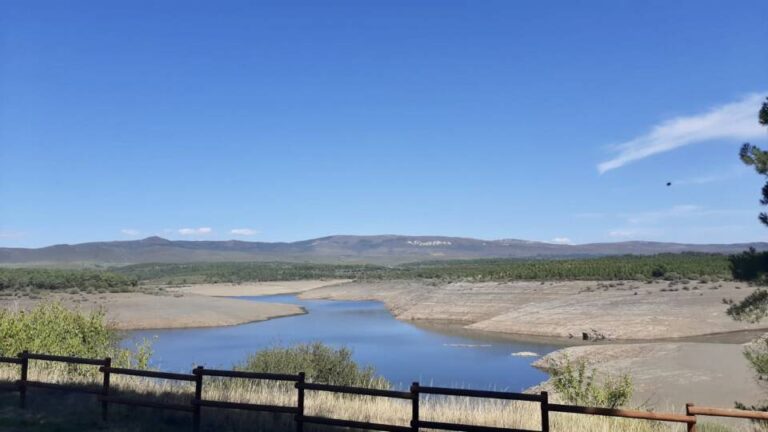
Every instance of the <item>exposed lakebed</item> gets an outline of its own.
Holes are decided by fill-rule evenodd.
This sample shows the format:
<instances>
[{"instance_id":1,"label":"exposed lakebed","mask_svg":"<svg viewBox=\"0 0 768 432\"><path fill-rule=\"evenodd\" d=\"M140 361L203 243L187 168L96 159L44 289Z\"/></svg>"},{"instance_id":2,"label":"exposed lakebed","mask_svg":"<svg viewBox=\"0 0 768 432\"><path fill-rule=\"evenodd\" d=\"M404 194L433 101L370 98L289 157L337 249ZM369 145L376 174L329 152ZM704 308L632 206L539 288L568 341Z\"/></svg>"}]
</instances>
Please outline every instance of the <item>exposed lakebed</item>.
<instances>
[{"instance_id":1,"label":"exposed lakebed","mask_svg":"<svg viewBox=\"0 0 768 432\"><path fill-rule=\"evenodd\" d=\"M512 355L516 353L535 353L542 356L564 346L556 343L520 341L477 333L454 332L448 327L431 326L423 327L396 320L379 301L302 300L291 294L253 297L237 297L243 300L300 305L306 310L307 314L227 327L128 331L128 340L147 338L153 339L153 366L170 371L189 370L195 365L203 365L210 368L229 368L245 359L248 354L267 347L317 341L336 347L345 346L353 350L355 359L362 364L372 364L379 373L397 385L406 386L412 381L419 381L423 384L443 385L480 389L519 391L539 383L548 377L545 373L530 366L536 357Z\"/></svg>"}]
</instances>

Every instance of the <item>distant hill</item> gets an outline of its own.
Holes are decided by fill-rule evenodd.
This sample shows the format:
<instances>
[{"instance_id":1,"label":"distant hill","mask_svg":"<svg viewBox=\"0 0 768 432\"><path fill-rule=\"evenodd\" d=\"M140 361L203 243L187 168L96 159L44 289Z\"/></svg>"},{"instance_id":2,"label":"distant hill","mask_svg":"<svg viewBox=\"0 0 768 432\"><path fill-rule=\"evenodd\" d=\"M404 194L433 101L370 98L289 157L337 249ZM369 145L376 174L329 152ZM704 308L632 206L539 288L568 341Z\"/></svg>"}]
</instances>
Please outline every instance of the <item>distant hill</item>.
<instances>
[{"instance_id":1,"label":"distant hill","mask_svg":"<svg viewBox=\"0 0 768 432\"><path fill-rule=\"evenodd\" d=\"M309 240L292 242L200 241L173 241L153 236L142 240L83 243L71 245L57 245L40 248L0 248L0 265L76 265L105 264L114 265L157 262L174 263L195 262L248 261L283 261L329 263L365 263L390 264L439 259L510 258L565 258L631 254L644 255L663 253L698 252L707 253L735 253L753 247L759 250L768 250L768 243L714 244L686 244L640 241L567 245L511 239L497 240L483 240L457 237L385 235L365 236L338 235Z\"/></svg>"}]
</instances>

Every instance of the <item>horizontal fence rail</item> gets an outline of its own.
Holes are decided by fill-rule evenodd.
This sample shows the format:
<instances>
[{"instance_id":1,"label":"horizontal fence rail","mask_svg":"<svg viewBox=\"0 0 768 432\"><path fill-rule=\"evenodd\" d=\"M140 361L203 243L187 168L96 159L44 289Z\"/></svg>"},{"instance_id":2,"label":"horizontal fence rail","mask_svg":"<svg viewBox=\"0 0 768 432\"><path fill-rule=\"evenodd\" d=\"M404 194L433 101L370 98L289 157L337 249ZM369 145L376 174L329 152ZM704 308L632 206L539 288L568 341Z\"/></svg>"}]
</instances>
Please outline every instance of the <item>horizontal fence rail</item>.
<instances>
[{"instance_id":1,"label":"horizontal fence rail","mask_svg":"<svg viewBox=\"0 0 768 432\"><path fill-rule=\"evenodd\" d=\"M14 357L0 356L0 363L19 366L19 380L11 383L0 383L0 391L19 392L19 404L22 409L27 408L27 391L29 387L95 394L101 405L103 421L108 421L108 405L114 404L173 410L192 413L192 429L196 432L200 430L202 408L227 409L261 412L281 413L293 415L297 432L302 432L305 423L351 428L395 432L418 432L421 428L471 432L538 432L528 430L421 420L420 415L420 401L423 394L432 395L520 401L538 403L541 408L541 432L550 432L550 413L561 413L615 417L640 420L686 423L688 432L696 432L697 416L726 417L768 422L768 412L708 407L686 404L686 414L663 413L626 409L614 409L549 403L547 391L537 394L457 389L444 387L421 386L415 381L408 391L354 387L306 382L305 373L284 374L208 369L198 366L189 374L113 367L111 358L98 359L31 353L25 351ZM318 416L305 415L305 391L316 391L365 396L391 398L411 401L411 419L409 425L394 425ZM293 383L296 393L296 406L267 405L203 399L202 394L205 377L263 380ZM194 383L194 394L189 403L174 403L147 399L123 397L111 394L111 375L122 375L153 379L160 379ZM102 375L102 385L94 384L74 385L70 384L41 382L28 379L29 360L89 366L99 366L98 370Z\"/></svg>"}]
</instances>

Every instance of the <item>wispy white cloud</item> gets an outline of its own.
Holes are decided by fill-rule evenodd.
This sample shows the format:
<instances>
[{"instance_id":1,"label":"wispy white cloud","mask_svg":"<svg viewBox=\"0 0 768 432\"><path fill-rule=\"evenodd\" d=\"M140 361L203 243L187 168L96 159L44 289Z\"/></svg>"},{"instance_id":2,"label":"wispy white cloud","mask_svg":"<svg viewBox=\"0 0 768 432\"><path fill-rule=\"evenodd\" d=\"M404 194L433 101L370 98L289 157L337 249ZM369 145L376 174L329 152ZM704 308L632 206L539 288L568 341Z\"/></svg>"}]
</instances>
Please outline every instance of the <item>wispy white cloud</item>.
<instances>
[{"instance_id":1,"label":"wispy white cloud","mask_svg":"<svg viewBox=\"0 0 768 432\"><path fill-rule=\"evenodd\" d=\"M665 232L658 228L620 228L609 231L608 235L612 238L622 240L649 240L658 238Z\"/></svg>"},{"instance_id":2,"label":"wispy white cloud","mask_svg":"<svg viewBox=\"0 0 768 432\"><path fill-rule=\"evenodd\" d=\"M550 241L551 243L560 244L569 244L567 245L573 244L573 242L570 238L566 237L555 237Z\"/></svg>"},{"instance_id":3,"label":"wispy white cloud","mask_svg":"<svg viewBox=\"0 0 768 432\"><path fill-rule=\"evenodd\" d=\"M624 239L637 237L638 233L638 230L616 229L612 230L608 233L610 237L615 238L619 238Z\"/></svg>"},{"instance_id":4,"label":"wispy white cloud","mask_svg":"<svg viewBox=\"0 0 768 432\"><path fill-rule=\"evenodd\" d=\"M25 233L19 231L9 230L0 230L0 238L3 239L17 239L25 237Z\"/></svg>"},{"instance_id":5,"label":"wispy white cloud","mask_svg":"<svg viewBox=\"0 0 768 432\"><path fill-rule=\"evenodd\" d=\"M750 214L754 212L750 210L728 209L716 209L706 208L698 205L686 204L684 205L678 205L665 209L626 214L621 215L631 224L654 224L664 222L673 219L697 218L725 216L732 216Z\"/></svg>"},{"instance_id":6,"label":"wispy white cloud","mask_svg":"<svg viewBox=\"0 0 768 432\"><path fill-rule=\"evenodd\" d=\"M744 165L733 165L733 166L711 173L704 175L685 178L672 181L673 186L678 186L701 185L715 183L742 177L745 173L749 171Z\"/></svg>"},{"instance_id":7,"label":"wispy white cloud","mask_svg":"<svg viewBox=\"0 0 768 432\"><path fill-rule=\"evenodd\" d=\"M695 205L677 205L670 208L651 211L642 212L631 214L625 214L627 221L632 224L641 224L656 223L667 219L693 216L704 211L702 207Z\"/></svg>"},{"instance_id":8,"label":"wispy white cloud","mask_svg":"<svg viewBox=\"0 0 768 432\"><path fill-rule=\"evenodd\" d=\"M252 236L256 235L260 233L258 230L247 228L238 228L230 230L230 234L234 235L243 236Z\"/></svg>"},{"instance_id":9,"label":"wispy white cloud","mask_svg":"<svg viewBox=\"0 0 768 432\"><path fill-rule=\"evenodd\" d=\"M700 241L704 240L701 235L721 234L726 232L735 233L746 228L732 222L743 220L754 216L756 210L734 209L719 209L690 204L682 204L666 208L641 212L617 214L613 217L624 220L622 226L612 229L607 233L610 238L625 240L669 240L669 236L679 236L696 238Z\"/></svg>"},{"instance_id":10,"label":"wispy white cloud","mask_svg":"<svg viewBox=\"0 0 768 432\"><path fill-rule=\"evenodd\" d=\"M764 136L765 132L757 122L757 111L766 93L752 93L738 101L712 108L708 112L697 115L676 117L663 122L651 128L650 132L615 146L618 154L613 158L598 164L597 169L601 174L623 166L629 163L684 146L720 139L724 139L736 141L751 139Z\"/></svg>"},{"instance_id":11,"label":"wispy white cloud","mask_svg":"<svg viewBox=\"0 0 768 432\"><path fill-rule=\"evenodd\" d=\"M580 213L574 214L574 217L582 219L600 219L605 217L606 215L605 213L595 212L584 212Z\"/></svg>"},{"instance_id":12,"label":"wispy white cloud","mask_svg":"<svg viewBox=\"0 0 768 432\"><path fill-rule=\"evenodd\" d=\"M120 230L121 234L122 234L126 236L133 237L139 236L141 233L139 230L130 228L125 228Z\"/></svg>"},{"instance_id":13,"label":"wispy white cloud","mask_svg":"<svg viewBox=\"0 0 768 432\"><path fill-rule=\"evenodd\" d=\"M206 235L212 233L212 228L208 227L199 227L197 228L184 228L178 229L178 233L182 235L189 236L202 235Z\"/></svg>"}]
</instances>

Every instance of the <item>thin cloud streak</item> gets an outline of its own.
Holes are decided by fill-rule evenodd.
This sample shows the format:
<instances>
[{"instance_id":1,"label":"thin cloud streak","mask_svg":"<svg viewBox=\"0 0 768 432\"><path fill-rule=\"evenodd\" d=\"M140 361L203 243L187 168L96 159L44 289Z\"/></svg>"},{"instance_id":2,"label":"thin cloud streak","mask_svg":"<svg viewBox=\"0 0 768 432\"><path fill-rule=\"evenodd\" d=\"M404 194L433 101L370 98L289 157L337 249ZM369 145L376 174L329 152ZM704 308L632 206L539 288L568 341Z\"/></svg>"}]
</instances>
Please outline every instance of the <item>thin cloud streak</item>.
<instances>
[{"instance_id":1,"label":"thin cloud streak","mask_svg":"<svg viewBox=\"0 0 768 432\"><path fill-rule=\"evenodd\" d=\"M212 233L212 228L206 227L200 227L198 228L182 228L178 230L178 233L182 235L189 236L200 235L204 235Z\"/></svg>"},{"instance_id":2,"label":"thin cloud streak","mask_svg":"<svg viewBox=\"0 0 768 432\"><path fill-rule=\"evenodd\" d=\"M570 238L566 237L555 237L549 242L552 243L557 244L570 245L574 244L572 240Z\"/></svg>"},{"instance_id":3,"label":"thin cloud streak","mask_svg":"<svg viewBox=\"0 0 768 432\"><path fill-rule=\"evenodd\" d=\"M234 235L243 236L252 236L256 235L260 233L258 230L247 228L238 228L230 230L230 234Z\"/></svg>"},{"instance_id":4,"label":"thin cloud streak","mask_svg":"<svg viewBox=\"0 0 768 432\"><path fill-rule=\"evenodd\" d=\"M670 151L683 146L706 142L718 139L724 139L736 141L753 139L764 136L764 131L757 121L757 111L766 93L752 93L738 101L716 107L703 114L677 117L661 123L655 126L646 134L620 144L615 147L619 154L611 159L598 164L597 169L600 174L619 168L627 164L661 153Z\"/></svg>"}]
</instances>

